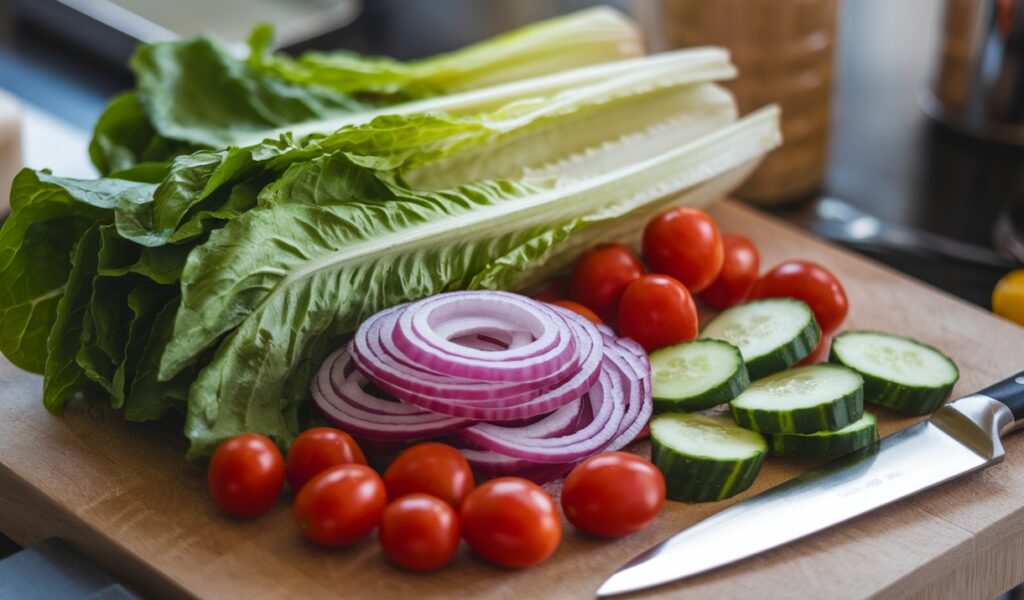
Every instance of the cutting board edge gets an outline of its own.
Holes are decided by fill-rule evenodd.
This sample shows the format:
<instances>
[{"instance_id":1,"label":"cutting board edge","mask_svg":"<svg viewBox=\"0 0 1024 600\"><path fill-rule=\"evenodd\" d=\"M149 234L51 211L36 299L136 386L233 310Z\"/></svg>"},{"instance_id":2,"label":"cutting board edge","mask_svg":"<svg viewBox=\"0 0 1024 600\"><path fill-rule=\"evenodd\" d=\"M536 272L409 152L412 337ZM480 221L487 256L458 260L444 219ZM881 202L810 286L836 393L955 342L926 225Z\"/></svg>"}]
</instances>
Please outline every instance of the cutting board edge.
<instances>
[{"instance_id":1,"label":"cutting board edge","mask_svg":"<svg viewBox=\"0 0 1024 600\"><path fill-rule=\"evenodd\" d=\"M62 506L44 491L33 486L4 464L0 462L0 479L10 483L0 489L0 530L17 544L27 547L50 538L62 539L107 572L117 575L119 581L132 589L142 591L148 596L164 598L196 598L183 583L178 581L120 543L115 538L97 530L70 508Z\"/></svg>"}]
</instances>

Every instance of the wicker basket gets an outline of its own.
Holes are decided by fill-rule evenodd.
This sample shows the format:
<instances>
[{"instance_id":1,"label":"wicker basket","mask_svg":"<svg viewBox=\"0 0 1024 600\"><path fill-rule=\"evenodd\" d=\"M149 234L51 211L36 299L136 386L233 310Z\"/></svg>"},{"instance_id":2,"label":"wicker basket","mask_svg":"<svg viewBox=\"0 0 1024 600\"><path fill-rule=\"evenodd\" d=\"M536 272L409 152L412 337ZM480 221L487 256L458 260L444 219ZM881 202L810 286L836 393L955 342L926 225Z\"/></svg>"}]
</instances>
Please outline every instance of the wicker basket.
<instances>
[{"instance_id":1,"label":"wicker basket","mask_svg":"<svg viewBox=\"0 0 1024 600\"><path fill-rule=\"evenodd\" d=\"M773 102L782 106L784 144L768 156L762 165L736 195L757 203L771 204L784 202L807 195L819 186L826 166L833 69L833 49L835 44L837 0L635 0L634 7L647 32L653 50L717 44L729 49L740 71L740 78L725 84L736 95L741 112L745 113Z\"/></svg>"}]
</instances>

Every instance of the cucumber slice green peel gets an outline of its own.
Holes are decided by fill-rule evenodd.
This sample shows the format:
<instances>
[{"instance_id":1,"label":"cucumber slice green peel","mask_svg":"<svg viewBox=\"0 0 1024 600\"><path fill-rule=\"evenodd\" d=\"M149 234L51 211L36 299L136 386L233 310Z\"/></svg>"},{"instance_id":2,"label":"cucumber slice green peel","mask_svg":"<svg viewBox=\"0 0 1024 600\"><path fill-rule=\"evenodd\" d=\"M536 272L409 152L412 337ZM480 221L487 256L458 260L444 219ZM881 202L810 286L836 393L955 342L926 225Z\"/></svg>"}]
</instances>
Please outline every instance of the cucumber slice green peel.
<instances>
[{"instance_id":1,"label":"cucumber slice green peel","mask_svg":"<svg viewBox=\"0 0 1024 600\"><path fill-rule=\"evenodd\" d=\"M820 340L821 332L809 307L804 302L789 298L772 298L744 303L724 311L709 322L701 333L700 338L720 339L735 346L740 350L751 380L757 379L788 368L798 363L812 352Z\"/></svg>"},{"instance_id":2,"label":"cucumber slice green peel","mask_svg":"<svg viewBox=\"0 0 1024 600\"><path fill-rule=\"evenodd\" d=\"M728 416L679 413L665 413L654 417L650 423L652 446L652 461L665 476L667 497L672 500L687 502L700 502L721 500L746 490L754 481L767 451L767 443L761 434L738 427Z\"/></svg>"},{"instance_id":3,"label":"cucumber slice green peel","mask_svg":"<svg viewBox=\"0 0 1024 600\"><path fill-rule=\"evenodd\" d=\"M771 454L781 456L820 457L832 457L851 452L867 446L878 440L877 420L874 416L866 413L861 419L837 431L826 431L809 434L769 434L768 438Z\"/></svg>"},{"instance_id":4,"label":"cucumber slice green peel","mask_svg":"<svg viewBox=\"0 0 1024 600\"><path fill-rule=\"evenodd\" d=\"M864 394L866 401L891 408L907 415L923 415L933 412L948 398L960 376L954 361L936 349L911 338L873 331L850 331L836 336L833 340L830 352L830 361L852 368L863 377L865 384Z\"/></svg>"},{"instance_id":5,"label":"cucumber slice green peel","mask_svg":"<svg viewBox=\"0 0 1024 600\"><path fill-rule=\"evenodd\" d=\"M688 412L706 409L726 403L733 399L749 385L749 377L739 350L727 342L709 339L701 339L670 346L653 352L649 357L652 371L654 407L656 411L684 411Z\"/></svg>"},{"instance_id":6,"label":"cucumber slice green peel","mask_svg":"<svg viewBox=\"0 0 1024 600\"><path fill-rule=\"evenodd\" d=\"M741 394L730 403L731 412L738 425L763 433L808 434L824 431L837 431L861 419L863 415L863 379L857 372L844 366L835 364L816 364L783 371L755 381Z\"/></svg>"}]
</instances>

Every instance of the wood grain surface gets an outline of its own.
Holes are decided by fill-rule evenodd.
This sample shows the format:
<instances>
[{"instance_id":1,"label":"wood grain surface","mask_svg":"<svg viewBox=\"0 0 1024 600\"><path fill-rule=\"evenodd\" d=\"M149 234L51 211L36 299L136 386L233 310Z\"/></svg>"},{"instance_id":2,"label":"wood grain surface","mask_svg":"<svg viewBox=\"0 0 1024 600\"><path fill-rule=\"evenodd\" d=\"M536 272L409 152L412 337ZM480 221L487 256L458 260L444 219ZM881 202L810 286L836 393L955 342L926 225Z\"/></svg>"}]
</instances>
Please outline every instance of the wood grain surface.
<instances>
[{"instance_id":1,"label":"wood grain surface","mask_svg":"<svg viewBox=\"0 0 1024 600\"><path fill-rule=\"evenodd\" d=\"M733 503L815 466L813 461L768 459L752 490L728 501L703 504L668 503L651 527L620 541L595 540L566 527L563 544L550 561L536 568L515 572L493 567L473 557L464 546L451 566L427 576L408 574L390 566L372 538L349 550L325 551L303 542L292 523L286 499L265 517L245 522L223 518L208 497L202 466L186 462L180 421L143 425L125 423L105 409L75 401L60 419L47 413L40 404L41 380L0 360L0 530L25 545L59 535L144 594L165 597L248 598L510 598L590 598L603 579L624 562L661 539ZM1007 439L1005 462L788 546L696 578L635 596L646 598L830 598L901 597L991 598L1024 579L1024 433ZM844 328L873 328L911 335L946 351L957 361L963 376L954 393L963 395L1024 368L1024 329L894 272L816 240L765 215L728 201L711 209L725 230L744 232L758 243L766 267L789 257L811 258L831 268L845 283L852 307ZM883 436L914 421L870 407L879 416Z\"/></svg>"}]
</instances>

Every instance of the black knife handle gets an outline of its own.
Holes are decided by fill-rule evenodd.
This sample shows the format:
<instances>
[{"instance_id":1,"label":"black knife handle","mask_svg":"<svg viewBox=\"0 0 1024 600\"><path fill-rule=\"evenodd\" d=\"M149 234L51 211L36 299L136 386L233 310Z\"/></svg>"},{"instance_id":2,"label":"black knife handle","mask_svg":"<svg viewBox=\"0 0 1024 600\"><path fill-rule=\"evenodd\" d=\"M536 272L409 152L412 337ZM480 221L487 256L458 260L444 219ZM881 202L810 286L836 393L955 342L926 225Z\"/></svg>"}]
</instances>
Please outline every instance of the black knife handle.
<instances>
[{"instance_id":1,"label":"black knife handle","mask_svg":"<svg viewBox=\"0 0 1024 600\"><path fill-rule=\"evenodd\" d=\"M1021 421L1024 417L1024 372L1021 372L978 392L978 393L996 400L1002 403L1008 407L1013 415L1016 421Z\"/></svg>"}]
</instances>

